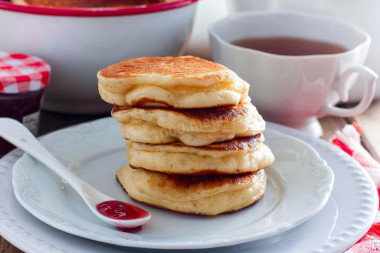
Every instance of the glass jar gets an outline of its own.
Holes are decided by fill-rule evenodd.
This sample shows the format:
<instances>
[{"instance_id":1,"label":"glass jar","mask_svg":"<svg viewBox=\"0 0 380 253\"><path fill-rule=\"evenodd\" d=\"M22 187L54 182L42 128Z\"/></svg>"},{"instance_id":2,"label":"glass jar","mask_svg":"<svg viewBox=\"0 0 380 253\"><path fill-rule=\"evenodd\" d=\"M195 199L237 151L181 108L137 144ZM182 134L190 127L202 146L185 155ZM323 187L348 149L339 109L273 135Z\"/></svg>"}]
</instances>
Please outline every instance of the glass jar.
<instances>
[{"instance_id":1,"label":"glass jar","mask_svg":"<svg viewBox=\"0 0 380 253\"><path fill-rule=\"evenodd\" d=\"M0 117L7 117L15 119L21 122L35 135L37 135L38 131L40 109L44 91L44 87L43 89L18 93L11 93L9 94L0 92ZM0 137L0 158L7 153L15 147L6 141Z\"/></svg>"},{"instance_id":2,"label":"glass jar","mask_svg":"<svg viewBox=\"0 0 380 253\"><path fill-rule=\"evenodd\" d=\"M0 117L5 117L12 118L21 122L36 136L38 132L39 118L40 108L45 88L49 82L51 69L49 64L45 61L35 56L23 54L24 53L13 53L2 51L0 51ZM15 147L0 137L0 158Z\"/></svg>"}]
</instances>

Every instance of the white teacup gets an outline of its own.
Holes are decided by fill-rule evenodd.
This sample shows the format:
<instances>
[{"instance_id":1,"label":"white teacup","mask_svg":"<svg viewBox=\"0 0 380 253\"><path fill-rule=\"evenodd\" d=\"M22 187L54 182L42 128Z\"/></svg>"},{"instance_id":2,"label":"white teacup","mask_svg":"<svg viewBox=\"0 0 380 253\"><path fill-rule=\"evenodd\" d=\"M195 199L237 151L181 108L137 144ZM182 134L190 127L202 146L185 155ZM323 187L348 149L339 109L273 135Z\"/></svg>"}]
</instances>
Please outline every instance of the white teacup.
<instances>
[{"instance_id":1,"label":"white teacup","mask_svg":"<svg viewBox=\"0 0 380 253\"><path fill-rule=\"evenodd\" d=\"M321 135L322 131L315 118L330 115L344 117L349 117L365 112L374 97L377 74L367 67L362 65L367 54L371 39L367 33L352 25L336 19L322 17L316 15L291 12L258 11L234 14L211 24L209 28L210 41L213 60L220 63L233 70L243 79L252 84L249 93L253 103L266 120L272 121L307 131L315 135ZM234 45L231 43L240 39L253 38L293 37L326 42L340 45L348 50L341 53L293 56L273 54ZM334 105L338 102L345 102L348 98L348 92L359 74L366 78L362 84L364 91L363 97L355 107L347 109L339 108Z\"/></svg>"}]
</instances>

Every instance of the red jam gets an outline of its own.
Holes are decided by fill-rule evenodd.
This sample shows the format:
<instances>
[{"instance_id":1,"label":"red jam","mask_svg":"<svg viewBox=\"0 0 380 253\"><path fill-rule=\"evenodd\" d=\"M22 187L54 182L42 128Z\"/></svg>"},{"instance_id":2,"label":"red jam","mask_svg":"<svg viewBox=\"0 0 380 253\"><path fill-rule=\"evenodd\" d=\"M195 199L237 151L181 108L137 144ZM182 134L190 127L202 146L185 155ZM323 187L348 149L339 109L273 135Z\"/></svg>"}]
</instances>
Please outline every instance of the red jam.
<instances>
[{"instance_id":1,"label":"red jam","mask_svg":"<svg viewBox=\"0 0 380 253\"><path fill-rule=\"evenodd\" d=\"M143 218L150 216L148 212L136 206L123 202L115 200L107 201L97 204L96 208L98 212L107 217L119 220L127 220ZM142 225L137 227L128 228L116 227L120 231L130 233L137 233L141 231Z\"/></svg>"},{"instance_id":2,"label":"red jam","mask_svg":"<svg viewBox=\"0 0 380 253\"><path fill-rule=\"evenodd\" d=\"M39 89L41 90L23 92L14 94L10 93L0 93L0 117L9 117L17 120L23 123L31 132L35 134L37 133L39 116L40 107L43 95L44 89ZM7 153L15 147L4 140L5 139L0 138L0 157Z\"/></svg>"},{"instance_id":3,"label":"red jam","mask_svg":"<svg viewBox=\"0 0 380 253\"><path fill-rule=\"evenodd\" d=\"M111 200L113 201L107 201L97 204L96 208L97 208L98 212L105 216L113 219L122 220L126 220L143 218L149 216L149 213L143 209L140 208L136 206L123 202L115 200Z\"/></svg>"}]
</instances>

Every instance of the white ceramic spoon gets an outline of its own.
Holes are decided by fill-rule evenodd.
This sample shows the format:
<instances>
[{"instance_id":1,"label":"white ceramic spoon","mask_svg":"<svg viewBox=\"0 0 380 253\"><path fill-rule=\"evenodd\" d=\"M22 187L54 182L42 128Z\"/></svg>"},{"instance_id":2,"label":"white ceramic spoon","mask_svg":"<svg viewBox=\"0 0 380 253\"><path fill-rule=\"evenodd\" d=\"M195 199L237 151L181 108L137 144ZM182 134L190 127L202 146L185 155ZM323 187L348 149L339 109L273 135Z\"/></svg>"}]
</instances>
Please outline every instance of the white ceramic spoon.
<instances>
[{"instance_id":1,"label":"white ceramic spoon","mask_svg":"<svg viewBox=\"0 0 380 253\"><path fill-rule=\"evenodd\" d=\"M0 118L0 136L38 160L67 182L82 198L93 213L100 219L107 223L120 228L132 228L140 226L150 220L151 216L147 211L131 204L119 201L112 198L99 191L78 177L78 176L68 169L43 147L30 131L21 123L11 118ZM97 206L103 211L109 208L115 208L115 204L119 204L119 210L116 210L116 215L121 213L121 217L109 218L99 212ZM123 212L124 207L128 208L127 213ZM131 218L130 216L137 216L140 218ZM107 201L111 201L109 206Z\"/></svg>"}]
</instances>

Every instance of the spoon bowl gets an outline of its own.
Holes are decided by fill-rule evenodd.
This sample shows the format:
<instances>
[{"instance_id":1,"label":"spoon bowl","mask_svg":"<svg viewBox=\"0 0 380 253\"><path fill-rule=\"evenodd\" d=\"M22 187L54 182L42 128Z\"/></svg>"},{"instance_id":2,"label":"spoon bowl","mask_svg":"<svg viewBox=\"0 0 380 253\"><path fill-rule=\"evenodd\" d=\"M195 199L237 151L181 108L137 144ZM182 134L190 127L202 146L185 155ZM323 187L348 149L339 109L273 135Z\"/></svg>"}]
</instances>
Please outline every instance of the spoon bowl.
<instances>
[{"instance_id":1,"label":"spoon bowl","mask_svg":"<svg viewBox=\"0 0 380 253\"><path fill-rule=\"evenodd\" d=\"M85 182L75 174L67 168L50 153L35 137L24 125L14 119L1 117L0 120L0 136L6 140L38 160L69 184L80 196L95 215L97 217L104 222L123 229L129 229L138 227L144 224L150 220L151 216L147 211L135 205L117 200L101 192L89 184Z\"/></svg>"}]
</instances>

